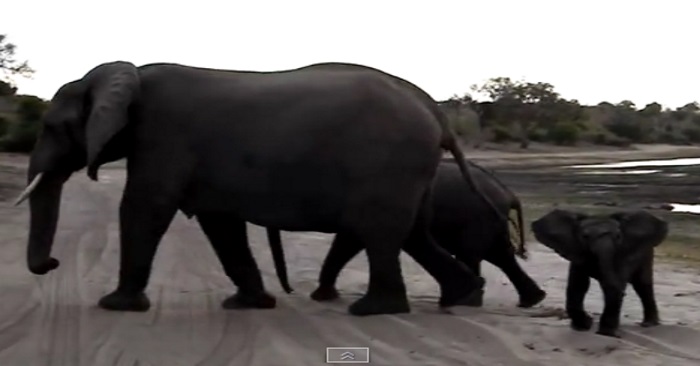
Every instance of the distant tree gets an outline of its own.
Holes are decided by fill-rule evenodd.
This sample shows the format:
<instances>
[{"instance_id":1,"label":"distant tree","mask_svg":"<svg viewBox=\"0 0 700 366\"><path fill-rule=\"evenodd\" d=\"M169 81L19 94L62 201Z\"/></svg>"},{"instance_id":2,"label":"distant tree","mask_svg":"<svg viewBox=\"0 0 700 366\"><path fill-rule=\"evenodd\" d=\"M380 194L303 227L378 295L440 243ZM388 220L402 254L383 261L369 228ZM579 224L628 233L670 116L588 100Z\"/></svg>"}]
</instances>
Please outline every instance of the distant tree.
<instances>
[{"instance_id":1,"label":"distant tree","mask_svg":"<svg viewBox=\"0 0 700 366\"><path fill-rule=\"evenodd\" d=\"M27 121L31 122L40 120L48 105L47 101L35 96L31 95L21 95L17 97L18 103L18 107L17 111L20 121Z\"/></svg>"},{"instance_id":2,"label":"distant tree","mask_svg":"<svg viewBox=\"0 0 700 366\"><path fill-rule=\"evenodd\" d=\"M1 116L0 117L0 138L6 134L9 130L10 125L9 121L5 118Z\"/></svg>"},{"instance_id":3,"label":"distant tree","mask_svg":"<svg viewBox=\"0 0 700 366\"><path fill-rule=\"evenodd\" d=\"M0 69L7 74L27 76L31 75L35 71L29 66L27 61L18 61L15 57L16 45L7 41L7 36L3 34L0 34Z\"/></svg>"},{"instance_id":4,"label":"distant tree","mask_svg":"<svg viewBox=\"0 0 700 366\"><path fill-rule=\"evenodd\" d=\"M577 100L567 100L562 98L558 98L554 100L546 100L537 104L536 113L537 124L539 128L548 129L553 127L557 123L561 121L578 122L582 120L585 116L585 112L584 110Z\"/></svg>"},{"instance_id":5,"label":"distant tree","mask_svg":"<svg viewBox=\"0 0 700 366\"><path fill-rule=\"evenodd\" d=\"M638 143L648 142L651 127L647 120L637 114L635 110L631 108L629 104L618 104L609 118L606 124L607 129L617 136Z\"/></svg>"},{"instance_id":6,"label":"distant tree","mask_svg":"<svg viewBox=\"0 0 700 366\"><path fill-rule=\"evenodd\" d=\"M16 94L17 88L13 86L9 83L0 80L0 97L12 96Z\"/></svg>"},{"instance_id":7,"label":"distant tree","mask_svg":"<svg viewBox=\"0 0 700 366\"><path fill-rule=\"evenodd\" d=\"M475 102L468 93L461 97L455 95L445 101L438 102L439 106L444 110L447 115L451 129L455 132L456 135L466 142L469 136L473 134L476 130L480 129L479 124L479 118L474 109L469 106Z\"/></svg>"},{"instance_id":8,"label":"distant tree","mask_svg":"<svg viewBox=\"0 0 700 366\"><path fill-rule=\"evenodd\" d=\"M626 100L624 100L622 101L616 105L616 107L631 110L636 110L636 106L632 101Z\"/></svg>"},{"instance_id":9,"label":"distant tree","mask_svg":"<svg viewBox=\"0 0 700 366\"><path fill-rule=\"evenodd\" d=\"M0 140L0 149L4 151L15 152L30 152L33 148L41 129L40 119L48 107L48 102L41 99L35 96L25 95L17 95L18 108L17 110L18 120L10 125L6 134Z\"/></svg>"},{"instance_id":10,"label":"distant tree","mask_svg":"<svg viewBox=\"0 0 700 366\"><path fill-rule=\"evenodd\" d=\"M677 110L670 111L669 113L673 120L678 121L682 121L687 118L688 112L681 110L677 109Z\"/></svg>"},{"instance_id":11,"label":"distant tree","mask_svg":"<svg viewBox=\"0 0 700 366\"><path fill-rule=\"evenodd\" d=\"M694 126L693 127L689 127L683 130L683 134L686 139L691 142L696 143L700 142L700 127Z\"/></svg>"},{"instance_id":12,"label":"distant tree","mask_svg":"<svg viewBox=\"0 0 700 366\"><path fill-rule=\"evenodd\" d=\"M677 111L681 111L689 113L697 113L700 109L700 105L695 100L694 102L688 103L681 107L677 108Z\"/></svg>"},{"instance_id":13,"label":"distant tree","mask_svg":"<svg viewBox=\"0 0 700 366\"><path fill-rule=\"evenodd\" d=\"M639 111L640 114L646 117L654 117L660 115L662 112L663 107L658 103L654 102L647 104L644 108Z\"/></svg>"},{"instance_id":14,"label":"distant tree","mask_svg":"<svg viewBox=\"0 0 700 366\"><path fill-rule=\"evenodd\" d=\"M519 128L518 134L522 148L527 148L529 144L529 137L538 121L549 120L555 121L558 117L552 116L553 107L560 103L561 99L558 93L554 91L554 87L551 83L515 81L507 77L496 77L489 80L480 86L472 86L473 90L486 95L491 100L493 109L498 113L490 113L490 117L498 124L515 123Z\"/></svg>"},{"instance_id":15,"label":"distant tree","mask_svg":"<svg viewBox=\"0 0 700 366\"><path fill-rule=\"evenodd\" d=\"M558 145L574 145L578 141L579 137L579 129L574 123L570 122L557 122L552 128L548 130L548 134L547 138L551 141Z\"/></svg>"}]
</instances>

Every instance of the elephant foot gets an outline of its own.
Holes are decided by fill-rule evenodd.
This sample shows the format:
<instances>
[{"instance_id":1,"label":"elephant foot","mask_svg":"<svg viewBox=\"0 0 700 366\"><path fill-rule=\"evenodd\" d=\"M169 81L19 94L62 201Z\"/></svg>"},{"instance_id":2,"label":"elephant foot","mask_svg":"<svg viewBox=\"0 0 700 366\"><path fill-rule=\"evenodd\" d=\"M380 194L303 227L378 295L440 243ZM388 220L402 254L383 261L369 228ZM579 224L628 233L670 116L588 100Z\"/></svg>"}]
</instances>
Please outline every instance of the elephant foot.
<instances>
[{"instance_id":1,"label":"elephant foot","mask_svg":"<svg viewBox=\"0 0 700 366\"><path fill-rule=\"evenodd\" d=\"M538 290L534 292L525 296L521 296L519 302L518 307L525 308L530 308L538 304L546 298L547 294L546 292L540 289L536 289Z\"/></svg>"},{"instance_id":2,"label":"elephant foot","mask_svg":"<svg viewBox=\"0 0 700 366\"><path fill-rule=\"evenodd\" d=\"M596 333L597 334L610 337L617 338L621 338L621 337L617 329L611 328L605 328L601 327Z\"/></svg>"},{"instance_id":3,"label":"elephant foot","mask_svg":"<svg viewBox=\"0 0 700 366\"><path fill-rule=\"evenodd\" d=\"M478 300L474 299L483 297L483 288L486 281L481 277L476 277L476 278L472 285L468 287L443 287L441 297L439 301L439 306L444 308L459 305L470 306Z\"/></svg>"},{"instance_id":4,"label":"elephant foot","mask_svg":"<svg viewBox=\"0 0 700 366\"><path fill-rule=\"evenodd\" d=\"M263 309L271 309L276 307L276 298L266 292L250 293L243 293L239 291L234 295L224 300L222 304L223 308L228 310L235 309L248 309L252 308Z\"/></svg>"},{"instance_id":5,"label":"elephant foot","mask_svg":"<svg viewBox=\"0 0 700 366\"><path fill-rule=\"evenodd\" d=\"M106 310L117 311L121 311L144 312L149 310L151 304L146 294L142 292L137 294L125 293L118 290L102 297L98 302L98 306Z\"/></svg>"},{"instance_id":6,"label":"elephant foot","mask_svg":"<svg viewBox=\"0 0 700 366\"><path fill-rule=\"evenodd\" d=\"M335 287L328 287L320 286L311 293L310 297L314 300L320 302L330 301L338 299L340 297L338 292Z\"/></svg>"},{"instance_id":7,"label":"elephant foot","mask_svg":"<svg viewBox=\"0 0 700 366\"><path fill-rule=\"evenodd\" d=\"M589 315L585 313L571 318L570 326L573 330L580 331L587 331L591 329L593 324L593 318Z\"/></svg>"},{"instance_id":8,"label":"elephant foot","mask_svg":"<svg viewBox=\"0 0 700 366\"><path fill-rule=\"evenodd\" d=\"M466 299L462 305L473 307L482 307L483 305L483 300L484 290L482 289L478 291L478 292Z\"/></svg>"},{"instance_id":9,"label":"elephant foot","mask_svg":"<svg viewBox=\"0 0 700 366\"><path fill-rule=\"evenodd\" d=\"M646 319L638 325L645 328L652 327L660 325L660 321L658 318L655 318L651 319Z\"/></svg>"},{"instance_id":10,"label":"elephant foot","mask_svg":"<svg viewBox=\"0 0 700 366\"><path fill-rule=\"evenodd\" d=\"M371 295L367 294L349 306L348 310L350 314L357 316L362 316L383 314L387 314L410 313L410 308L406 294L393 296L383 295Z\"/></svg>"}]
</instances>

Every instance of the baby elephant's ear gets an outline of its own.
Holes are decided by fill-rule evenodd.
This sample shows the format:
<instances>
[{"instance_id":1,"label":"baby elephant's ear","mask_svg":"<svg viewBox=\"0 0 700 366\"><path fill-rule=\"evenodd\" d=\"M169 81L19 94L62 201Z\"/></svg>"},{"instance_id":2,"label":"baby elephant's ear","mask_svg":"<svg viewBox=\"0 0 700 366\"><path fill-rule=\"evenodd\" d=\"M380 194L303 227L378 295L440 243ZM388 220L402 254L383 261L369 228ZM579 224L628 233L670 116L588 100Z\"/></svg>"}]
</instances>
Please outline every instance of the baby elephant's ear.
<instances>
[{"instance_id":1,"label":"baby elephant's ear","mask_svg":"<svg viewBox=\"0 0 700 366\"><path fill-rule=\"evenodd\" d=\"M611 217L619 222L622 231L623 241L625 249L632 252L648 248L652 248L660 244L666 237L668 233L668 226L667 222L644 210L638 210L634 211L613 213Z\"/></svg>"},{"instance_id":2,"label":"baby elephant's ear","mask_svg":"<svg viewBox=\"0 0 700 366\"><path fill-rule=\"evenodd\" d=\"M537 240L554 251L562 257L572 262L579 262L584 260L585 252L585 248L577 241L576 232L580 221L588 215L565 210L555 209L532 223L531 228Z\"/></svg>"}]
</instances>

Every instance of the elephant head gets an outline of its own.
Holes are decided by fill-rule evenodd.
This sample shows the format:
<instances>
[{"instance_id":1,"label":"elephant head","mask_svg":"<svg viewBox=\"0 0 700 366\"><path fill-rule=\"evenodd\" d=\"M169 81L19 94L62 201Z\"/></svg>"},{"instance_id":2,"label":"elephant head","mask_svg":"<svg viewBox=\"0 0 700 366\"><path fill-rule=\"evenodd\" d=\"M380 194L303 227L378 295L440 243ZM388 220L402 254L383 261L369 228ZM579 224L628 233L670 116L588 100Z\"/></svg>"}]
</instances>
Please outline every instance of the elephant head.
<instances>
[{"instance_id":1,"label":"elephant head","mask_svg":"<svg viewBox=\"0 0 700 366\"><path fill-rule=\"evenodd\" d=\"M58 267L59 262L50 256L59 214L62 186L73 173L85 167L90 178L96 181L99 166L124 155L123 149L108 143L126 127L129 119L129 108L138 96L140 85L138 70L133 64L119 61L100 65L91 70L81 79L63 85L52 99L50 107L42 117L43 127L31 155L28 174L28 185L16 201L16 206L29 197L30 205L30 230L28 242L27 261L29 270L35 274L44 274Z\"/></svg>"},{"instance_id":2,"label":"elephant head","mask_svg":"<svg viewBox=\"0 0 700 366\"><path fill-rule=\"evenodd\" d=\"M556 209L532 223L531 227L537 240L563 257L573 263L585 263L590 260L596 261L602 277L606 277L614 273L619 273L620 269L615 267L618 259L626 260L647 251L658 245L666 238L668 231L668 223L643 210L615 213L608 215L588 215L581 213Z\"/></svg>"}]
</instances>

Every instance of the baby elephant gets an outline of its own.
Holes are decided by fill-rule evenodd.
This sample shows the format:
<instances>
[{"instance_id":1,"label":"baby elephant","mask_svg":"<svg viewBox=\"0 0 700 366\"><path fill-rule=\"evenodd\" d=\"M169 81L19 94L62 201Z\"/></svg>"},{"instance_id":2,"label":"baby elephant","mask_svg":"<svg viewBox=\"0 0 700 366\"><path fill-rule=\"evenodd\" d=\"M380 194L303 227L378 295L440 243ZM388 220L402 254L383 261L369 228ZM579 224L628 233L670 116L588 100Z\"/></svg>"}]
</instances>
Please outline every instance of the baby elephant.
<instances>
[{"instance_id":1,"label":"baby elephant","mask_svg":"<svg viewBox=\"0 0 700 366\"><path fill-rule=\"evenodd\" d=\"M592 215L556 209L532 223L531 227L537 240L570 262L566 298L566 309L571 321L571 327L575 330L583 331L592 328L593 318L584 311L584 299L590 284L590 278L597 279L604 294L604 308L597 333L606 336L619 337L618 333L620 313L626 285L630 283L642 302L644 315L641 326L647 327L659 325L659 317L653 289L653 270L654 248L664 240L668 233L668 226L666 222L645 211L620 212L608 215Z\"/></svg>"},{"instance_id":2,"label":"baby elephant","mask_svg":"<svg viewBox=\"0 0 700 366\"><path fill-rule=\"evenodd\" d=\"M513 220L513 239L509 234L509 223L498 220L485 202L467 186L456 163L440 162L434 182L432 205L433 210L429 229L437 245L454 256L479 276L481 260L486 260L503 271L515 287L519 295L518 306L528 308L540 303L547 295L522 268L515 257L526 258L522 209L518 197L493 174L476 164L468 163L471 168L473 179L477 182L484 195L488 196L505 217L512 209L517 213L517 220ZM347 263L363 249L360 244L343 235L337 235L323 264L319 278L319 286L310 296L316 301L327 301L335 299L339 296L335 285L341 271ZM483 289L462 305L481 306L483 301Z\"/></svg>"}]
</instances>

